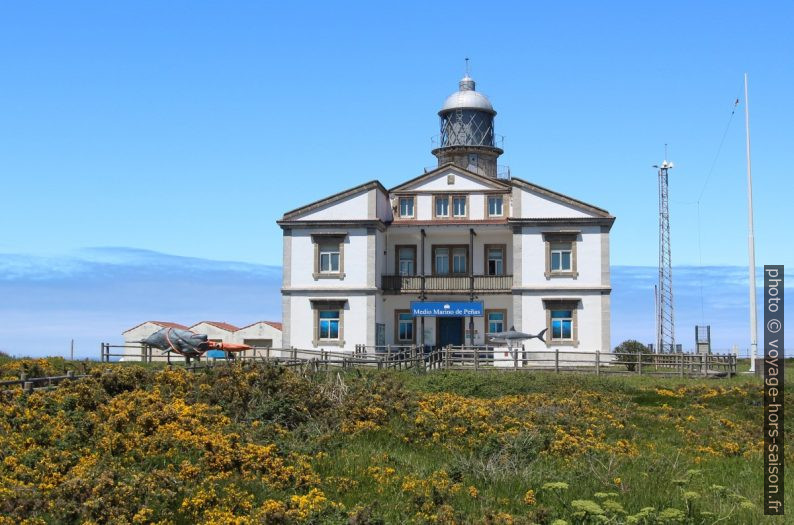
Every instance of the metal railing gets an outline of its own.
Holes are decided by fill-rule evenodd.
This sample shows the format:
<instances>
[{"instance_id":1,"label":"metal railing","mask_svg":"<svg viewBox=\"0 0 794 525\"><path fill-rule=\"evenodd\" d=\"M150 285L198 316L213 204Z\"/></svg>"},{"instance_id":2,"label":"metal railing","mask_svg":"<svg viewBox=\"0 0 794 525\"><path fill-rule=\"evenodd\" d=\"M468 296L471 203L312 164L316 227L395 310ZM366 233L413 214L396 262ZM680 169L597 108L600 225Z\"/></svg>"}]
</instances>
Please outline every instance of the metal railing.
<instances>
[{"instance_id":1,"label":"metal railing","mask_svg":"<svg viewBox=\"0 0 794 525\"><path fill-rule=\"evenodd\" d=\"M513 275L472 275L420 276L390 275L382 275L381 284L382 291L395 293L404 292L418 292L423 290L427 292L489 293L508 292L512 289L513 281Z\"/></svg>"}]
</instances>

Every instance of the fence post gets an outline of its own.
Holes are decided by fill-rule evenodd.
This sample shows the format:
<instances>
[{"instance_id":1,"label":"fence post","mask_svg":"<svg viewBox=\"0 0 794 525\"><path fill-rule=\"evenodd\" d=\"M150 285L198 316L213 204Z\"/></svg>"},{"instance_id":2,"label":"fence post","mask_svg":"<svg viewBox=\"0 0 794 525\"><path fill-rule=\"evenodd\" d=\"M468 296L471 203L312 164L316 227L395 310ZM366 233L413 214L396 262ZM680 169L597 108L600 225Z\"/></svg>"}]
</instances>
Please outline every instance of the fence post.
<instances>
[{"instance_id":1,"label":"fence post","mask_svg":"<svg viewBox=\"0 0 794 525\"><path fill-rule=\"evenodd\" d=\"M600 350L596 350L595 355L595 361L596 375L600 375Z\"/></svg>"},{"instance_id":2,"label":"fence post","mask_svg":"<svg viewBox=\"0 0 794 525\"><path fill-rule=\"evenodd\" d=\"M680 355L680 367L679 371L680 377L684 377L684 369L685 363L684 354L682 353L678 355Z\"/></svg>"},{"instance_id":3,"label":"fence post","mask_svg":"<svg viewBox=\"0 0 794 525\"><path fill-rule=\"evenodd\" d=\"M33 382L31 381L25 381L23 385L23 389L24 393L29 394L33 392Z\"/></svg>"},{"instance_id":4,"label":"fence post","mask_svg":"<svg viewBox=\"0 0 794 525\"><path fill-rule=\"evenodd\" d=\"M643 355L641 351L639 354L638 352L638 362L637 366L638 374L641 375L642 375L642 371Z\"/></svg>"},{"instance_id":5,"label":"fence post","mask_svg":"<svg viewBox=\"0 0 794 525\"><path fill-rule=\"evenodd\" d=\"M559 349L557 348L555 348L555 372L558 373L559 373Z\"/></svg>"},{"instance_id":6,"label":"fence post","mask_svg":"<svg viewBox=\"0 0 794 525\"><path fill-rule=\"evenodd\" d=\"M478 371L479 367L479 350L475 349L474 350L474 365L475 371Z\"/></svg>"},{"instance_id":7,"label":"fence post","mask_svg":"<svg viewBox=\"0 0 794 525\"><path fill-rule=\"evenodd\" d=\"M74 371L72 370L68 370L66 373L66 375L69 380L73 380L74 378Z\"/></svg>"}]
</instances>

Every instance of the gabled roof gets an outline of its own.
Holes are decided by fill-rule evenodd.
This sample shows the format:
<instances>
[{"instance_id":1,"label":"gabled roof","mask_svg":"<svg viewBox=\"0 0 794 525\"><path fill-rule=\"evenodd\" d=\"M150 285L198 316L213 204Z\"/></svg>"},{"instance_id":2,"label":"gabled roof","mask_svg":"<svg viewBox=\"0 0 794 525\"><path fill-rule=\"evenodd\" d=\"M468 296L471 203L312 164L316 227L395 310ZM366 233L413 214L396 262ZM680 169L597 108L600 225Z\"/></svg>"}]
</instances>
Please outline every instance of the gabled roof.
<instances>
[{"instance_id":1,"label":"gabled roof","mask_svg":"<svg viewBox=\"0 0 794 525\"><path fill-rule=\"evenodd\" d=\"M255 322L238 329L239 332L239 330L243 330L252 326L256 325L260 323L266 324L280 331L282 331L283 330L281 322L267 321L258 321L256 322Z\"/></svg>"},{"instance_id":2,"label":"gabled roof","mask_svg":"<svg viewBox=\"0 0 794 525\"><path fill-rule=\"evenodd\" d=\"M145 321L133 327L122 332L122 334L126 333L135 329L147 323L151 323L159 326L165 328L175 328L185 330L190 329L187 326L177 323L162 321Z\"/></svg>"},{"instance_id":3,"label":"gabled roof","mask_svg":"<svg viewBox=\"0 0 794 525\"><path fill-rule=\"evenodd\" d=\"M422 181L436 177L442 172L451 169L471 178L488 185L506 189L510 188L510 183L506 181L478 174L458 166L453 163L446 163L432 170L412 179L390 189L390 193L402 191L407 191L407 188L414 185Z\"/></svg>"},{"instance_id":4,"label":"gabled roof","mask_svg":"<svg viewBox=\"0 0 794 525\"><path fill-rule=\"evenodd\" d=\"M373 189L379 190L388 196L388 193L384 186L377 180L373 180L360 185L308 204L287 212L283 216L283 220L291 219L299 215L313 211L317 209L354 196Z\"/></svg>"},{"instance_id":5,"label":"gabled roof","mask_svg":"<svg viewBox=\"0 0 794 525\"><path fill-rule=\"evenodd\" d=\"M239 328L235 326L228 323L223 322L211 321L200 321L191 326L191 328L203 323L208 324L215 327L226 331L233 332L239 330Z\"/></svg>"},{"instance_id":6,"label":"gabled roof","mask_svg":"<svg viewBox=\"0 0 794 525\"><path fill-rule=\"evenodd\" d=\"M519 178L514 177L510 180L513 185L542 195L559 201L563 203L600 217L613 217L607 210L600 208L563 194L529 182Z\"/></svg>"}]
</instances>

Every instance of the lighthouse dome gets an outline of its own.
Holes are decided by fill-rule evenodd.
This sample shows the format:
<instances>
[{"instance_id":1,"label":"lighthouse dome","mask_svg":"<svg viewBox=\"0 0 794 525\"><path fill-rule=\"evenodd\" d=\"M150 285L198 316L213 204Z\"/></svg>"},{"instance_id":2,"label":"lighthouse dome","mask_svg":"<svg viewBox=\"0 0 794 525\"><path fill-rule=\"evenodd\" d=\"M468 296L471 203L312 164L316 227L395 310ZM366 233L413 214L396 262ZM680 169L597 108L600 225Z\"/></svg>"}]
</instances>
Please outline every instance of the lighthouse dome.
<instances>
[{"instance_id":1,"label":"lighthouse dome","mask_svg":"<svg viewBox=\"0 0 794 525\"><path fill-rule=\"evenodd\" d=\"M485 111L494 114L496 113L488 98L475 90L475 81L467 75L459 81L459 90L447 97L439 113L440 115L449 111L460 109L472 109Z\"/></svg>"}]
</instances>

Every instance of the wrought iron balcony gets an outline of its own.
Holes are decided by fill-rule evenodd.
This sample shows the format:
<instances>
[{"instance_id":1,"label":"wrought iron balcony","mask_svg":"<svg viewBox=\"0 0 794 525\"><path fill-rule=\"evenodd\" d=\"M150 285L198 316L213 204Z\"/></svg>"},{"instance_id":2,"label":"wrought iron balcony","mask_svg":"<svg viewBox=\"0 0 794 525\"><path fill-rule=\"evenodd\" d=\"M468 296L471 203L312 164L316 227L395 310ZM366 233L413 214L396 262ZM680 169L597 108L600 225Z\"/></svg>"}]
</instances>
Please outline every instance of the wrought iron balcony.
<instances>
[{"instance_id":1,"label":"wrought iron balcony","mask_svg":"<svg viewBox=\"0 0 794 525\"><path fill-rule=\"evenodd\" d=\"M423 276L393 275L383 275L381 287L385 293L419 293L423 290L428 293L504 293L511 291L513 279L511 275L445 275Z\"/></svg>"}]
</instances>

